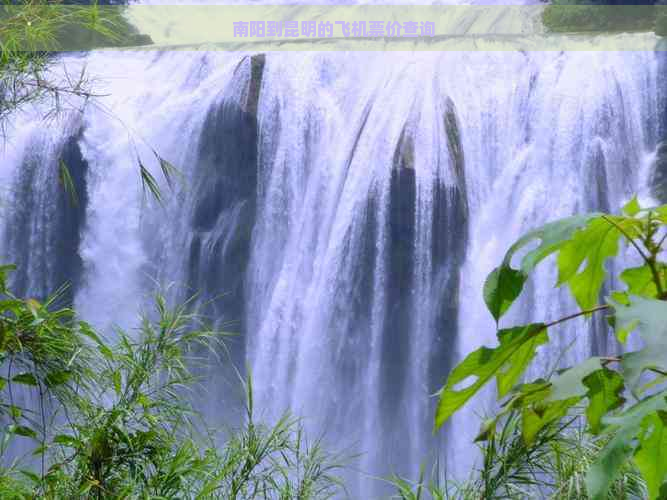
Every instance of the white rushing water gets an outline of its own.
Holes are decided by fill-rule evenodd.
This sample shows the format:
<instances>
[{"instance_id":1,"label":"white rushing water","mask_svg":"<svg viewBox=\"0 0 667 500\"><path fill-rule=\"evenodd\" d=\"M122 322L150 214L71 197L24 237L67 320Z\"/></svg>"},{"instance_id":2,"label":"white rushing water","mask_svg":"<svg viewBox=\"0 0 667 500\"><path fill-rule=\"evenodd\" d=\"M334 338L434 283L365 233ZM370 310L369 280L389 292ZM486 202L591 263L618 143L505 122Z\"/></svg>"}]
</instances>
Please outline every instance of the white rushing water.
<instances>
[{"instance_id":1,"label":"white rushing water","mask_svg":"<svg viewBox=\"0 0 667 500\"><path fill-rule=\"evenodd\" d=\"M258 407L269 420L289 409L302 416L313 435L324 433L328 443L362 454L349 481L354 498L370 498L382 488L371 476L395 471L416 478L421 463L439 456L448 461L450 470L466 471L474 457L470 444L488 401L481 398L436 436L432 436L433 398L452 362L483 343L493 343L495 328L481 298L481 282L520 233L547 220L586 210L616 207L641 187L646 162L657 141L657 67L653 53L559 52L433 53L272 53L251 59L240 53L173 52L97 52L63 61L70 65L86 64L105 98L44 128L36 115L17 117L0 161L0 178L13 189L3 217L3 259L26 262L28 276L45 272L45 263L58 268L58 236L47 231L57 194L45 172L39 180L22 180L27 170L45 168L64 150L62 144L72 136L86 165L82 175L88 196L78 244L80 275L74 301L82 315L104 329L115 323L128 327L156 285L174 282L182 289L202 290L202 302L213 299L206 312L244 336L232 343L235 362L252 370ZM185 181L162 210L143 200L136 156L157 175L159 170L151 148L183 170ZM528 287L527 296L514 307L506 322L556 318L574 307L563 296L543 284ZM219 382L225 371L212 366L209 387L213 402L204 404L211 425L223 425L228 386ZM564 360L584 357L605 343L604 331L593 337L582 323ZM553 346L539 354L536 374L551 365L572 336L561 332ZM25 284L23 292L40 296L57 282ZM542 283L555 283L555 277L545 270Z\"/></svg>"}]
</instances>

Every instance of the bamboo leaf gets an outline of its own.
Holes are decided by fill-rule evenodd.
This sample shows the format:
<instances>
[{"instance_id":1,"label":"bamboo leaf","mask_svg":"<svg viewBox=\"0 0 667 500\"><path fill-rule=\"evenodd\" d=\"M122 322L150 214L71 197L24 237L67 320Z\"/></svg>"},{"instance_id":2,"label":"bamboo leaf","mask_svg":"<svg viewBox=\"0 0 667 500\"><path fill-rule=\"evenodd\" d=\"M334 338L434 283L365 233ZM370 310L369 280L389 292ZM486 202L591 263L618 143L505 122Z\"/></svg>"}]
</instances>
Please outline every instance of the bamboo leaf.
<instances>
[{"instance_id":1,"label":"bamboo leaf","mask_svg":"<svg viewBox=\"0 0 667 500\"><path fill-rule=\"evenodd\" d=\"M158 184L155 178L150 172L143 164L139 158L138 160L140 171L140 175L143 189L145 195L146 191L150 192L157 202L162 205L162 197L160 189Z\"/></svg>"},{"instance_id":2,"label":"bamboo leaf","mask_svg":"<svg viewBox=\"0 0 667 500\"><path fill-rule=\"evenodd\" d=\"M182 174L173 164L162 157L153 149L153 152L160 166L163 175L170 189L173 189L175 178L177 177L182 179L183 178Z\"/></svg>"},{"instance_id":3,"label":"bamboo leaf","mask_svg":"<svg viewBox=\"0 0 667 500\"><path fill-rule=\"evenodd\" d=\"M114 388L115 391L118 396L120 396L122 392L121 383L121 375L119 371L114 371L112 374L112 380Z\"/></svg>"},{"instance_id":4,"label":"bamboo leaf","mask_svg":"<svg viewBox=\"0 0 667 500\"><path fill-rule=\"evenodd\" d=\"M57 434L53 439L54 443L74 448L79 448L82 444L80 440L73 436L68 435L64 434Z\"/></svg>"},{"instance_id":5,"label":"bamboo leaf","mask_svg":"<svg viewBox=\"0 0 667 500\"><path fill-rule=\"evenodd\" d=\"M59 370L48 373L45 379L45 383L47 387L51 388L65 383L69 380L71 376L71 372L67 370Z\"/></svg>"},{"instance_id":6,"label":"bamboo leaf","mask_svg":"<svg viewBox=\"0 0 667 500\"><path fill-rule=\"evenodd\" d=\"M12 378L12 382L20 383L21 384L33 386L37 386L38 384L37 380L33 374L25 372L27 373L22 373L17 375Z\"/></svg>"},{"instance_id":7,"label":"bamboo leaf","mask_svg":"<svg viewBox=\"0 0 667 500\"><path fill-rule=\"evenodd\" d=\"M36 439L38 434L32 429L26 426L12 424L7 427L7 432L24 437L28 437Z\"/></svg>"},{"instance_id":8,"label":"bamboo leaf","mask_svg":"<svg viewBox=\"0 0 667 500\"><path fill-rule=\"evenodd\" d=\"M73 206L78 206L78 197L75 185L68 167L62 159L60 159L59 164L59 179L62 186L66 194L68 195Z\"/></svg>"}]
</instances>

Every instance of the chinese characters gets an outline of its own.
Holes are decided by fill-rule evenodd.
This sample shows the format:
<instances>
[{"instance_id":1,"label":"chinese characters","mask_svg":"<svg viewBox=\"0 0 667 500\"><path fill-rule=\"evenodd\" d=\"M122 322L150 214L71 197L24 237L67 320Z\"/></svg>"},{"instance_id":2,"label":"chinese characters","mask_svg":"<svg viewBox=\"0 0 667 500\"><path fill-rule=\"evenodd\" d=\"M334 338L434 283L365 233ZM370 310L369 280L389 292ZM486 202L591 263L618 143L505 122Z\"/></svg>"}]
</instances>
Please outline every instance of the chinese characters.
<instances>
[{"instance_id":1,"label":"chinese characters","mask_svg":"<svg viewBox=\"0 0 667 500\"><path fill-rule=\"evenodd\" d=\"M384 21L355 21L351 22L339 21L334 22L316 21L265 21L239 21L233 23L233 29L234 37L261 37L306 38L333 38L334 36L355 37L435 37L435 22L417 22L413 21L401 22L390 21L385 23Z\"/></svg>"}]
</instances>

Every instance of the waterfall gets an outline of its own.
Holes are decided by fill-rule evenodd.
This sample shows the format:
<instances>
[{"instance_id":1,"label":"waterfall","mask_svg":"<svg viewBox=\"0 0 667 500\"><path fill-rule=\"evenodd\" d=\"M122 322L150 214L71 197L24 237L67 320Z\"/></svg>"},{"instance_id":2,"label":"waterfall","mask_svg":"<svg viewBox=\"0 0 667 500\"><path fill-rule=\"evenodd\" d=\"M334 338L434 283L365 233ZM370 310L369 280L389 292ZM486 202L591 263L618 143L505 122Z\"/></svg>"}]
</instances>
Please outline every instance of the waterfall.
<instances>
[{"instance_id":1,"label":"waterfall","mask_svg":"<svg viewBox=\"0 0 667 500\"><path fill-rule=\"evenodd\" d=\"M322 433L328 444L360 454L349 480L352 496L371 499L383 486L369 477L394 472L416 477L423 462L446 461L450 469L465 473L475 456L469 450L481 414L493 408L490 394L478 398L435 437L431 434L435 394L453 363L482 343L492 344L496 329L481 300L481 283L511 243L526 230L548 220L581 211L616 208L634 192L643 192L649 158L659 138L658 65L654 54L638 52L310 53L132 52L93 52L83 57L63 56L68 65L85 64L106 97L43 128L38 106L13 120L0 164L0 178L8 192L1 222L3 260L20 264L13 284L21 293L41 297L69 280L70 297L82 315L104 330L115 324L130 327L156 287L173 284L173 300L182 300L197 292L202 311L222 328L240 334L229 339L230 359L252 371L258 410L269 421L288 409L301 417L314 438ZM575 307L564 294L551 289L555 274L545 268L502 323L555 318ZM544 372L566 348L565 363L613 345L603 324L590 329L583 323L552 335L555 345L539 352L534 373ZM208 398L201 403L211 426L222 425L238 403L227 371L213 364L207 376ZM158 177L159 168L153 150L179 168L183 175L162 208L143 195L138 170L139 160ZM57 179L60 159L69 165L79 194L77 206L70 206Z\"/></svg>"}]
</instances>

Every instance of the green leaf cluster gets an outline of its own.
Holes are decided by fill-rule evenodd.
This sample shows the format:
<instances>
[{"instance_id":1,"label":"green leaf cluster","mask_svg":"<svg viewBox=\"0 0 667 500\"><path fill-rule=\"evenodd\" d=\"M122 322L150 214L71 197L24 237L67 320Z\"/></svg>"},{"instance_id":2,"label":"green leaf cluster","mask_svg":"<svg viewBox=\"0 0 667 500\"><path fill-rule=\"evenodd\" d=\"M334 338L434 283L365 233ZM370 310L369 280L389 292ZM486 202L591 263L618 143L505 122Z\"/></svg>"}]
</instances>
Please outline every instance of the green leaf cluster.
<instances>
[{"instance_id":1,"label":"green leaf cluster","mask_svg":"<svg viewBox=\"0 0 667 500\"><path fill-rule=\"evenodd\" d=\"M319 441L308 442L299 421L286 415L271 427L257 420L253 413L251 383L246 384L248 407L245 422L222 438L201 419L191 403L191 392L200 388L192 369L203 371L199 361L215 359L222 348L222 332L213 331L201 320L192 301L172 309L165 298L158 294L152 314L143 318L137 332L116 331L113 344L97 333L92 326L77 319L73 309L56 309L57 295L42 303L14 296L7 285L12 266L1 266L0 271L0 358L7 369L0 381L0 498L69 500L74 499L223 499L268 498L297 499L328 498L342 491L337 474L338 458L326 454ZM32 445L37 467L10 461L11 446L17 439Z\"/></svg>"},{"instance_id":2,"label":"green leaf cluster","mask_svg":"<svg viewBox=\"0 0 667 500\"><path fill-rule=\"evenodd\" d=\"M667 206L643 208L634 197L619 214L595 213L575 216L550 223L525 235L509 249L500 266L491 272L484 285L484 299L491 315L498 323L520 296L532 271L549 256L553 256L559 275L555 287L566 287L580 310L548 323L519 326L498 330L499 345L494 348L483 347L469 355L453 369L441 391L435 418L436 429L470 399L491 379L496 378L498 397L502 400L500 412L484 424L478 441L493 439L498 423L510 415L519 414L522 440L527 447L540 438L546 430L572 415L583 415L587 422L587 434L606 438L606 442L589 468L586 478L587 494L591 499L605 499L618 473L630 464L641 472L651 499L663 498L667 490L667 388L667 264L661 260L667 233ZM525 374L538 346L547 343L561 324L605 312L621 343L631 335L639 336L642 345L639 349L590 358L581 364L562 369L545 379L524 382ZM623 246L630 247L643 262L640 266L621 268L614 260ZM622 283L623 289L612 290L604 297L605 287ZM512 264L518 253L526 251L515 269ZM472 383L461 389L460 384L471 379ZM532 243L533 250L524 251Z\"/></svg>"}]
</instances>

